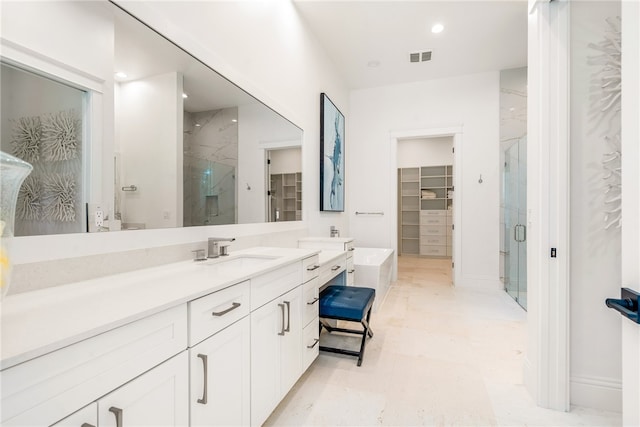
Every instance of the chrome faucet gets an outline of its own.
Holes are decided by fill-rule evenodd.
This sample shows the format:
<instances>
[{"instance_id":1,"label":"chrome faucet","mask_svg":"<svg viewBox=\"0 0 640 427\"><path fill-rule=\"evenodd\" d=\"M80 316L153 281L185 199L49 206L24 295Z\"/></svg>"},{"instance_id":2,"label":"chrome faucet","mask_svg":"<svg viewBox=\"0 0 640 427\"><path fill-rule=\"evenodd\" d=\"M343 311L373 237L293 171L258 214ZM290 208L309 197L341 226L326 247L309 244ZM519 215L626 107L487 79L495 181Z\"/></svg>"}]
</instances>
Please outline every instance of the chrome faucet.
<instances>
[{"instance_id":1,"label":"chrome faucet","mask_svg":"<svg viewBox=\"0 0 640 427\"><path fill-rule=\"evenodd\" d=\"M222 238L212 237L208 239L208 251L207 258L217 258L220 256L224 256L228 255L227 249L227 245L222 246L218 244L221 242L231 242L235 241L235 238Z\"/></svg>"}]
</instances>

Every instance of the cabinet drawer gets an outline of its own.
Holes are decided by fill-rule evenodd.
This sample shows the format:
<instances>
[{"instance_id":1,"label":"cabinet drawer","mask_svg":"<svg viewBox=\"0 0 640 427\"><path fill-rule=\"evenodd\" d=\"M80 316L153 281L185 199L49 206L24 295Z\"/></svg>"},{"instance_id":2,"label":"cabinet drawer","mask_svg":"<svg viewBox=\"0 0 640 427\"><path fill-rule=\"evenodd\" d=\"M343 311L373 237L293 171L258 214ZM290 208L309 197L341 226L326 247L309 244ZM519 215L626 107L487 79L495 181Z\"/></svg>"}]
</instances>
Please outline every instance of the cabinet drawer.
<instances>
[{"instance_id":1,"label":"cabinet drawer","mask_svg":"<svg viewBox=\"0 0 640 427\"><path fill-rule=\"evenodd\" d=\"M245 316L249 314L250 310L250 281L245 281L240 283L189 302L189 345L192 346L212 335Z\"/></svg>"},{"instance_id":2,"label":"cabinet drawer","mask_svg":"<svg viewBox=\"0 0 640 427\"><path fill-rule=\"evenodd\" d=\"M421 226L427 226L438 225L445 226L447 222L446 220L447 216L427 216L421 218Z\"/></svg>"},{"instance_id":3,"label":"cabinet drawer","mask_svg":"<svg viewBox=\"0 0 640 427\"><path fill-rule=\"evenodd\" d=\"M0 372L2 421L2 426L49 425L60 420L173 356L187 347L187 304L178 306L114 329Z\"/></svg>"},{"instance_id":4,"label":"cabinet drawer","mask_svg":"<svg viewBox=\"0 0 640 427\"><path fill-rule=\"evenodd\" d=\"M303 329L303 373L309 367L319 354L319 326L318 328L319 319L316 317Z\"/></svg>"},{"instance_id":5,"label":"cabinet drawer","mask_svg":"<svg viewBox=\"0 0 640 427\"><path fill-rule=\"evenodd\" d=\"M347 251L347 257L350 258L353 256L353 252L355 251L354 242L352 241L348 242L347 241L344 245L344 250Z\"/></svg>"},{"instance_id":6,"label":"cabinet drawer","mask_svg":"<svg viewBox=\"0 0 640 427\"><path fill-rule=\"evenodd\" d=\"M318 254L310 257L306 258L302 261L302 271L303 277L302 284L318 276L320 267Z\"/></svg>"},{"instance_id":7,"label":"cabinet drawer","mask_svg":"<svg viewBox=\"0 0 640 427\"><path fill-rule=\"evenodd\" d=\"M338 259L333 260L333 262L323 265L320 269L319 277L321 285L326 283L346 269L346 256Z\"/></svg>"},{"instance_id":8,"label":"cabinet drawer","mask_svg":"<svg viewBox=\"0 0 640 427\"><path fill-rule=\"evenodd\" d=\"M447 237L445 236L438 236L434 235L432 236L426 236L422 238L421 239L421 245L426 246L434 246L432 245L445 246L447 243Z\"/></svg>"},{"instance_id":9,"label":"cabinet drawer","mask_svg":"<svg viewBox=\"0 0 640 427\"><path fill-rule=\"evenodd\" d=\"M437 217L441 217L445 216L447 211L443 210L421 210L420 214L422 219L423 218Z\"/></svg>"},{"instance_id":10,"label":"cabinet drawer","mask_svg":"<svg viewBox=\"0 0 640 427\"><path fill-rule=\"evenodd\" d=\"M313 318L317 318L319 313L319 301L319 280L320 279L316 278L304 284L303 291L303 326L306 326Z\"/></svg>"},{"instance_id":11,"label":"cabinet drawer","mask_svg":"<svg viewBox=\"0 0 640 427\"><path fill-rule=\"evenodd\" d=\"M420 255L441 256L447 256L447 251L446 246L421 245L420 250Z\"/></svg>"},{"instance_id":12,"label":"cabinet drawer","mask_svg":"<svg viewBox=\"0 0 640 427\"><path fill-rule=\"evenodd\" d=\"M442 236L446 235L446 226L444 225L438 226L440 225L424 225L420 226L420 235L423 236L434 236L432 235Z\"/></svg>"},{"instance_id":13,"label":"cabinet drawer","mask_svg":"<svg viewBox=\"0 0 640 427\"><path fill-rule=\"evenodd\" d=\"M251 279L251 311L255 310L268 302L289 291L302 283L302 262L295 262L271 272L261 275Z\"/></svg>"}]
</instances>

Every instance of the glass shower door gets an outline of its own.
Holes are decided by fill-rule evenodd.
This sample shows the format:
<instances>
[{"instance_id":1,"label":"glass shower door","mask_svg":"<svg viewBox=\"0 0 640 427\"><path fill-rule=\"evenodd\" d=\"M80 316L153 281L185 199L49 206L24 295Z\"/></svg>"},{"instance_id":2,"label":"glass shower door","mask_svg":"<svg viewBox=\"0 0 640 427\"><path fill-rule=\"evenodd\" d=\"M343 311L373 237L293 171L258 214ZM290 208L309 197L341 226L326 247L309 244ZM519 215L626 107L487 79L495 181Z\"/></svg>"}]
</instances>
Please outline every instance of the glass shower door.
<instances>
[{"instance_id":1,"label":"glass shower door","mask_svg":"<svg viewBox=\"0 0 640 427\"><path fill-rule=\"evenodd\" d=\"M505 282L505 291L525 309L527 308L526 248L526 148L526 138L522 138L505 152L505 201L504 205L505 231L504 235L506 240L505 244L506 252L505 263L506 267Z\"/></svg>"}]
</instances>

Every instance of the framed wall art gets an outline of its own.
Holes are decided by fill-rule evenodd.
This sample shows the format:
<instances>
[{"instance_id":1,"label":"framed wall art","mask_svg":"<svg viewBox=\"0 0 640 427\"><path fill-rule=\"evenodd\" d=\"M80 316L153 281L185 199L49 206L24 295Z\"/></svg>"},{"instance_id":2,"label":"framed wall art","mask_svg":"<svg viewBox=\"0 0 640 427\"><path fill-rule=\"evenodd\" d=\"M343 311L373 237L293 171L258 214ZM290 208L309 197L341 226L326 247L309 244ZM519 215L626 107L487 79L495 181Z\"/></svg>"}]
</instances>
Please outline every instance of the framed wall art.
<instances>
[{"instance_id":1,"label":"framed wall art","mask_svg":"<svg viewBox=\"0 0 640 427\"><path fill-rule=\"evenodd\" d=\"M345 118L325 93L320 95L320 211L344 212L344 190L345 186L344 177Z\"/></svg>"}]
</instances>

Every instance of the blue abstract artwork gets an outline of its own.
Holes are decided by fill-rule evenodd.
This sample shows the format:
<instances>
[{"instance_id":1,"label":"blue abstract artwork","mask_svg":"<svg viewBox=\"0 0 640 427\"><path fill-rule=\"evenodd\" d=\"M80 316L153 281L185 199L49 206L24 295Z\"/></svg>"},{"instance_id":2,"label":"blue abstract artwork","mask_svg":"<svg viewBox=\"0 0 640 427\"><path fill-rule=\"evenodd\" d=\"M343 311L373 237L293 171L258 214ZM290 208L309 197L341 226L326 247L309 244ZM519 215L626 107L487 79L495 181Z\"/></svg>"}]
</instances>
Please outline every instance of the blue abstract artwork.
<instances>
[{"instance_id":1,"label":"blue abstract artwork","mask_svg":"<svg viewBox=\"0 0 640 427\"><path fill-rule=\"evenodd\" d=\"M345 122L344 116L333 103L326 94L322 93L320 99L320 114L321 118L320 125L320 211L344 212L344 166Z\"/></svg>"}]
</instances>

